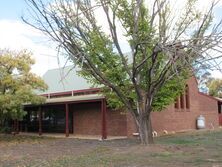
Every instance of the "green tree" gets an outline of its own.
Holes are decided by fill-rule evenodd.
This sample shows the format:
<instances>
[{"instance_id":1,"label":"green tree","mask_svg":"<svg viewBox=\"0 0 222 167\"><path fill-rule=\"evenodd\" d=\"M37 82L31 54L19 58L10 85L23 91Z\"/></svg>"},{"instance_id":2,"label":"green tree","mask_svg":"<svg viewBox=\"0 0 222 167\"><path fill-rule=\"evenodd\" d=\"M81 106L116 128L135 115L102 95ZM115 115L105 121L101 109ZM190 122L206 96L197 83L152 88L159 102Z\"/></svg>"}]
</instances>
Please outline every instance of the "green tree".
<instances>
[{"instance_id":1,"label":"green tree","mask_svg":"<svg viewBox=\"0 0 222 167\"><path fill-rule=\"evenodd\" d=\"M43 103L46 99L43 97L37 96L33 90L46 90L47 86L42 79L31 72L31 67L34 63L34 61L31 57L31 53L24 50L22 51L16 52L8 50L0 50L0 127L4 127L9 119L16 119L21 120L25 114L25 112L23 109L23 104L27 103L31 103L36 104Z\"/></svg>"},{"instance_id":2,"label":"green tree","mask_svg":"<svg viewBox=\"0 0 222 167\"><path fill-rule=\"evenodd\" d=\"M172 103L182 90L185 84L185 80L189 77L190 71L193 65L208 63L208 60L213 60L208 51L220 51L221 48L216 48L221 40L221 22L212 27L213 14L213 10L216 4L214 1L206 12L196 10L198 0L187 0L182 9L175 14L174 4L167 0L156 0L152 1L138 0L96 0L91 2L90 0L53 0L49 3L45 4L40 0L27 0L32 15L33 20L29 20L23 19L26 23L40 30L49 36L54 41L58 43L61 53L68 53L68 58L81 69L80 75L84 77L90 82L97 85L104 85L104 92L110 105L118 108L122 108L131 113L138 127L141 143L146 144L153 142L150 112L160 110ZM131 54L125 55L123 52L123 47L121 39L125 40ZM98 17L103 20L102 24Z\"/></svg>"},{"instance_id":3,"label":"green tree","mask_svg":"<svg viewBox=\"0 0 222 167\"><path fill-rule=\"evenodd\" d=\"M213 96L217 97L222 98L222 81L221 79L217 79L213 78L214 79L210 79L207 83L207 86L209 90L209 94L212 96Z\"/></svg>"}]
</instances>

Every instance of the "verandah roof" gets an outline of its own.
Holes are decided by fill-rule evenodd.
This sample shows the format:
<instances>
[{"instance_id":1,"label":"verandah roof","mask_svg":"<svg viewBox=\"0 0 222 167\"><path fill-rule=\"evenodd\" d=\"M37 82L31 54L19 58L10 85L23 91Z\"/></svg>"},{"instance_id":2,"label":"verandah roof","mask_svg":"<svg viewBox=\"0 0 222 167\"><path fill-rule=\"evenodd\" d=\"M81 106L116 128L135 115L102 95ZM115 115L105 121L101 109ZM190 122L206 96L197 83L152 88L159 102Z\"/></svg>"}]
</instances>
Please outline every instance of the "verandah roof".
<instances>
[{"instance_id":1,"label":"verandah roof","mask_svg":"<svg viewBox=\"0 0 222 167\"><path fill-rule=\"evenodd\" d=\"M48 98L46 100L44 104L62 103L71 102L91 101L96 100L104 99L106 97L100 94L89 94L87 95L72 96L64 97ZM33 105L31 103L27 103L22 105L27 106Z\"/></svg>"},{"instance_id":2,"label":"verandah roof","mask_svg":"<svg viewBox=\"0 0 222 167\"><path fill-rule=\"evenodd\" d=\"M105 98L103 95L97 94L90 94L88 95L72 96L64 97L52 98L46 99L46 103L45 101L46 104L52 103L56 103L69 102L84 101L93 100L97 100Z\"/></svg>"}]
</instances>

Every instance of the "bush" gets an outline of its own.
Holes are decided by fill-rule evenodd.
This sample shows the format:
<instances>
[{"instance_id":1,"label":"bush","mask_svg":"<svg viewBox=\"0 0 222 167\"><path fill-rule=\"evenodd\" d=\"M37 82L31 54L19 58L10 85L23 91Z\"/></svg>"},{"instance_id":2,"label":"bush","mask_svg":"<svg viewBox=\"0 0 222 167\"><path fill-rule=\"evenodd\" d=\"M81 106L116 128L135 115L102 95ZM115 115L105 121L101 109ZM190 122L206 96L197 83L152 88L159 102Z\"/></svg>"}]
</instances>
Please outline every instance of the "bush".
<instances>
[{"instance_id":1,"label":"bush","mask_svg":"<svg viewBox=\"0 0 222 167\"><path fill-rule=\"evenodd\" d=\"M0 127L0 133L7 133L8 134L12 132L12 128L8 126L4 127Z\"/></svg>"}]
</instances>

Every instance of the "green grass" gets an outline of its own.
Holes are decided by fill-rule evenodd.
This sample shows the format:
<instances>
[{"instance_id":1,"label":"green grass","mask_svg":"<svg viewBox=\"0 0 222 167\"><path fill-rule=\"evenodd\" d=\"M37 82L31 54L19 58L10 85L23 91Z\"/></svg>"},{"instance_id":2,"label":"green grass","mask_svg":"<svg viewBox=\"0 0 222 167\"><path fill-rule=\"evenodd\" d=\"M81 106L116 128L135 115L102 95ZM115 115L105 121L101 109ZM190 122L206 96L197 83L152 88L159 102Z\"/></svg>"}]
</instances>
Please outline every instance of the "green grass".
<instances>
[{"instance_id":1,"label":"green grass","mask_svg":"<svg viewBox=\"0 0 222 167\"><path fill-rule=\"evenodd\" d=\"M139 167L151 166L154 167L178 167L182 166L189 167L214 167L222 167L222 133L221 129L216 131L203 131L192 133L185 133L177 134L169 136L164 136L155 138L155 145L151 146L145 146L139 145L136 141L128 140L122 140L120 145L117 143L121 141L91 142L95 147L86 152L82 153L77 156L68 155L64 155L48 160L47 159L41 160L31 161L33 162L24 166L31 166L66 167L134 167L132 166ZM24 138L17 138L23 142L31 140L43 140L38 137ZM21 162L17 162L14 164L24 164L25 160L24 158ZM15 140L9 137L5 140ZM0 136L0 141L2 138Z\"/></svg>"},{"instance_id":2,"label":"green grass","mask_svg":"<svg viewBox=\"0 0 222 167\"><path fill-rule=\"evenodd\" d=\"M12 144L27 143L28 143L32 142L30 143L40 142L46 140L53 139L55 138L45 137L39 136L35 136L19 135L4 134L0 134L0 144L3 143L7 145L7 144L11 145Z\"/></svg>"},{"instance_id":3,"label":"green grass","mask_svg":"<svg viewBox=\"0 0 222 167\"><path fill-rule=\"evenodd\" d=\"M71 167L71 166L78 167L88 167L86 166L95 167L108 167L106 166L112 167L139 166L156 165L158 166L166 164L170 162L173 157L175 159L179 157L173 153L168 152L156 153L148 153L150 152L142 153L128 153L122 154L114 153L111 151L104 153L99 153L95 151L93 151L83 155L82 155L78 157L63 157L54 161L55 162L49 162L47 166L51 166L60 167L64 166Z\"/></svg>"},{"instance_id":4,"label":"green grass","mask_svg":"<svg viewBox=\"0 0 222 167\"><path fill-rule=\"evenodd\" d=\"M78 157L63 157L54 161L55 162L50 162L50 166L76 166L83 167L87 166L98 167L104 167L108 166L112 167L125 166L155 166L159 167L164 166L201 166L205 167L222 164L222 131L217 131L213 132L209 131L207 132L199 132L188 134L177 134L172 136L168 136L160 137L156 139L156 146L151 146L154 147L163 147L163 151L153 151L152 152L153 148L149 149L148 147L138 147L139 150L133 153L134 152L127 151L123 153L119 153L114 150L108 146L104 147L99 147L85 154Z\"/></svg>"},{"instance_id":5,"label":"green grass","mask_svg":"<svg viewBox=\"0 0 222 167\"><path fill-rule=\"evenodd\" d=\"M187 133L178 134L171 136L165 136L157 138L156 143L167 145L171 145L171 144L175 145L190 146L204 146L208 147L213 146L222 146L222 131L218 131L220 130L216 131L203 131L190 133L186 134Z\"/></svg>"}]
</instances>

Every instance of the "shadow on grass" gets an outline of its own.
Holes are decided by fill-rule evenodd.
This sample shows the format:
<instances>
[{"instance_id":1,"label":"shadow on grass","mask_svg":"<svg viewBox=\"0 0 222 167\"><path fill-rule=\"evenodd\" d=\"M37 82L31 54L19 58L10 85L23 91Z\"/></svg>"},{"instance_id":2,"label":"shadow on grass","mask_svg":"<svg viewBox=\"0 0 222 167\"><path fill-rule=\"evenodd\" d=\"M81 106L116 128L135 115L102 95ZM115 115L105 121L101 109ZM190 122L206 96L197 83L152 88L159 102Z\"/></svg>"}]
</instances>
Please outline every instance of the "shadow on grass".
<instances>
[{"instance_id":1,"label":"shadow on grass","mask_svg":"<svg viewBox=\"0 0 222 167\"><path fill-rule=\"evenodd\" d=\"M6 144L19 143L25 143L34 142L38 142L46 140L55 139L51 137L34 136L20 135L4 134L0 134L0 144L2 143Z\"/></svg>"}]
</instances>

